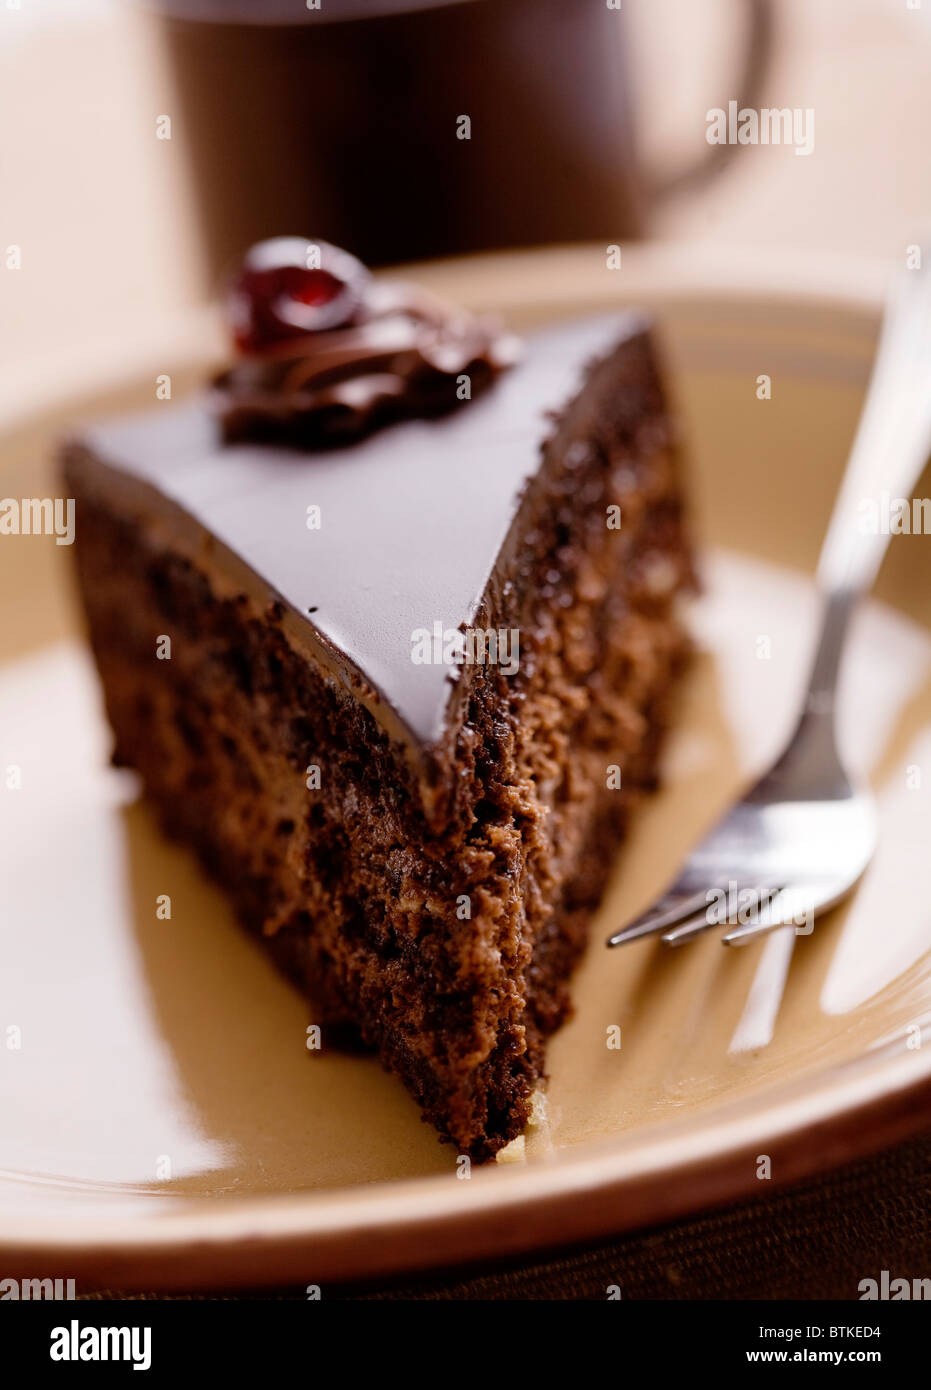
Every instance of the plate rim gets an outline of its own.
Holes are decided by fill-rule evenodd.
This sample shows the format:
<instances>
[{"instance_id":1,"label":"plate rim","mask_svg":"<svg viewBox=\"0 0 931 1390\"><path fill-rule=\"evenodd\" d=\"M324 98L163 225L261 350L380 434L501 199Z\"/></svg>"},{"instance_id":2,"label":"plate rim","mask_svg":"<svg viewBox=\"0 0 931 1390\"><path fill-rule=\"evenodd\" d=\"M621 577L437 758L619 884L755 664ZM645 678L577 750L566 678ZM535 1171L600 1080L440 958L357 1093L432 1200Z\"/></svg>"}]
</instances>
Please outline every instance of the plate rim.
<instances>
[{"instance_id":1,"label":"plate rim","mask_svg":"<svg viewBox=\"0 0 931 1390\"><path fill-rule=\"evenodd\" d=\"M773 1105L769 1091L687 1119L660 1124L626 1154L616 1137L594 1141L530 1165L478 1168L466 1184L447 1173L319 1191L227 1198L174 1198L170 1211L132 1215L69 1217L52 1233L36 1237L34 1220L4 1214L0 1251L7 1277L34 1277L38 1266L67 1269L70 1277L91 1277L98 1288L115 1279L122 1288L231 1287L293 1282L312 1276L314 1281L359 1278L358 1243L366 1242L365 1279L540 1249L539 1227L558 1223L559 1233L548 1245L578 1243L676 1219L691 1212L746 1199L757 1188L756 1157L763 1141L774 1173L772 1192L907 1138L926 1118L931 1100L931 1049L900 1050L886 1057L869 1051L822 1075L816 1088L806 1075L785 1083L786 1096ZM672 1159L685 1133L691 1137L688 1158ZM876 1061L864 1085L863 1063ZM837 1071L852 1073L838 1085ZM450 1189L463 1197L450 1203Z\"/></svg>"}]
</instances>

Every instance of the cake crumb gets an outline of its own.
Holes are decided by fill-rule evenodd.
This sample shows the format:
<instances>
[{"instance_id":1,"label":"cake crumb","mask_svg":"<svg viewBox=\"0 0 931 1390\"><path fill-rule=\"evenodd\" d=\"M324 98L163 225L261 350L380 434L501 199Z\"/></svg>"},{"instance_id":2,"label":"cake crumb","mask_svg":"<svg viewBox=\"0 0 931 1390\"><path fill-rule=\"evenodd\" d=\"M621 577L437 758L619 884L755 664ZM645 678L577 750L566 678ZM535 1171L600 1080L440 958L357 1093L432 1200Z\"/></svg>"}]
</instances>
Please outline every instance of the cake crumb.
<instances>
[{"instance_id":1,"label":"cake crumb","mask_svg":"<svg viewBox=\"0 0 931 1390\"><path fill-rule=\"evenodd\" d=\"M527 1123L529 1128L540 1128L545 1127L548 1121L548 1114L546 1097L543 1091L538 1089L533 1092L530 1099L530 1112Z\"/></svg>"},{"instance_id":2,"label":"cake crumb","mask_svg":"<svg viewBox=\"0 0 931 1390\"><path fill-rule=\"evenodd\" d=\"M498 1164L520 1163L526 1161L525 1145L525 1138L522 1133L497 1152L495 1159Z\"/></svg>"}]
</instances>

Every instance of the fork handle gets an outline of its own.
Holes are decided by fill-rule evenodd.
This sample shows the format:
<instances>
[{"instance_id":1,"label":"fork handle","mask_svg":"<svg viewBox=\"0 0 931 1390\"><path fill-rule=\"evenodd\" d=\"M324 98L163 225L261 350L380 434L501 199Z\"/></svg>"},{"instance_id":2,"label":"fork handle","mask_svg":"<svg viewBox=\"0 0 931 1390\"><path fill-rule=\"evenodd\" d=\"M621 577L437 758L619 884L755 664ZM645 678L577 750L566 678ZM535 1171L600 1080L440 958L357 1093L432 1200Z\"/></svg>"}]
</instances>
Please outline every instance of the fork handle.
<instances>
[{"instance_id":1,"label":"fork handle","mask_svg":"<svg viewBox=\"0 0 931 1390\"><path fill-rule=\"evenodd\" d=\"M931 239L909 248L905 265L896 273L884 315L878 351L852 449L820 555L817 578L826 602L809 684L806 711L830 714L849 620L857 599L873 585L891 535L883 512L900 497L911 503L912 493L931 452Z\"/></svg>"}]
</instances>

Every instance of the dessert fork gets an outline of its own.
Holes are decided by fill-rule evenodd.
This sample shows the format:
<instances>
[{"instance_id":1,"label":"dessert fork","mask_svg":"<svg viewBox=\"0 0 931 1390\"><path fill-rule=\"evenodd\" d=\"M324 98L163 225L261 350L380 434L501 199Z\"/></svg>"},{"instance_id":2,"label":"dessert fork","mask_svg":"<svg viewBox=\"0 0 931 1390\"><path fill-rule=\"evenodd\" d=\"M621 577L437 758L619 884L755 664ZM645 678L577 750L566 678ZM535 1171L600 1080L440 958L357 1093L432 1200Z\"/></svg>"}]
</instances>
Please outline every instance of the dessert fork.
<instances>
[{"instance_id":1,"label":"dessert fork","mask_svg":"<svg viewBox=\"0 0 931 1390\"><path fill-rule=\"evenodd\" d=\"M731 928L721 938L726 945L744 944L762 933L790 925L803 934L810 932L815 915L835 906L853 890L872 858L877 841L876 811L871 791L854 785L844 767L836 746L835 703L842 651L855 603L873 584L889 539L881 526L865 526L862 503L878 499L878 491L909 499L931 451L931 243L921 246L917 267L898 271L887 303L877 355L854 443L821 551L816 578L824 600L821 626L807 690L795 731L779 759L720 820L685 860L677 877L649 910L608 938L612 947L658 932L666 945L679 945L724 922Z\"/></svg>"}]
</instances>

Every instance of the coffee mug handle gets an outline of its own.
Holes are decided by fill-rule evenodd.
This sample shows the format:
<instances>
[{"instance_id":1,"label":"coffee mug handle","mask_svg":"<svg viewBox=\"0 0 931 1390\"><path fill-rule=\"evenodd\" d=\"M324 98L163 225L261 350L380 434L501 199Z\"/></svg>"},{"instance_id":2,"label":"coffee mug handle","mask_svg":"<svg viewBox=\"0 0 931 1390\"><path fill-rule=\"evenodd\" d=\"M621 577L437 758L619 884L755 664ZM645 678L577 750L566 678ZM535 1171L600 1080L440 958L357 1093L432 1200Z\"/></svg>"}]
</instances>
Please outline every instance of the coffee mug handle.
<instances>
[{"instance_id":1,"label":"coffee mug handle","mask_svg":"<svg viewBox=\"0 0 931 1390\"><path fill-rule=\"evenodd\" d=\"M771 0L749 0L750 17L749 30L738 91L738 107L756 107L760 87L768 74L772 55L774 24L774 7ZM660 201L698 187L721 172L736 150L736 146L728 144L708 144L703 154L688 166L652 183L650 187L651 201Z\"/></svg>"}]
</instances>

